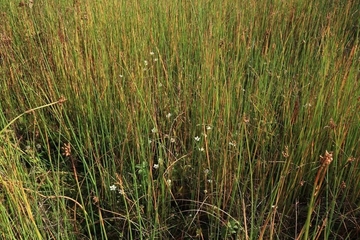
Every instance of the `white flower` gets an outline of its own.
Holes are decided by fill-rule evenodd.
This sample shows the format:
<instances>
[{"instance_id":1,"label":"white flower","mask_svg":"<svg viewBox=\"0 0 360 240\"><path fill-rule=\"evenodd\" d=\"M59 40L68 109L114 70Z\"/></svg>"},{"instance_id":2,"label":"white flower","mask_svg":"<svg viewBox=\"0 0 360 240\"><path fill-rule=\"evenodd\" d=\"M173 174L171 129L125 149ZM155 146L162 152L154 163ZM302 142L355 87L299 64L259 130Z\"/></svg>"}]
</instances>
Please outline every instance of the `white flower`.
<instances>
[{"instance_id":1,"label":"white flower","mask_svg":"<svg viewBox=\"0 0 360 240\"><path fill-rule=\"evenodd\" d=\"M123 78L123 75L121 74L118 76L121 78Z\"/></svg>"},{"instance_id":2,"label":"white flower","mask_svg":"<svg viewBox=\"0 0 360 240\"><path fill-rule=\"evenodd\" d=\"M159 168L159 164L154 164L153 167L154 169L158 169Z\"/></svg>"},{"instance_id":3,"label":"white flower","mask_svg":"<svg viewBox=\"0 0 360 240\"><path fill-rule=\"evenodd\" d=\"M212 128L209 124L206 128L207 130L211 130Z\"/></svg>"},{"instance_id":4,"label":"white flower","mask_svg":"<svg viewBox=\"0 0 360 240\"><path fill-rule=\"evenodd\" d=\"M173 114L169 113L166 115L166 118L170 118L172 115Z\"/></svg>"},{"instance_id":5,"label":"white flower","mask_svg":"<svg viewBox=\"0 0 360 240\"><path fill-rule=\"evenodd\" d=\"M200 137L199 136L195 136L197 137L194 137L195 141L200 141Z\"/></svg>"},{"instance_id":6,"label":"white flower","mask_svg":"<svg viewBox=\"0 0 360 240\"><path fill-rule=\"evenodd\" d=\"M204 150L204 148L202 147L197 149L199 149L199 151L203 152Z\"/></svg>"},{"instance_id":7,"label":"white flower","mask_svg":"<svg viewBox=\"0 0 360 240\"><path fill-rule=\"evenodd\" d=\"M170 138L170 142L173 143L176 141L175 138Z\"/></svg>"},{"instance_id":8,"label":"white flower","mask_svg":"<svg viewBox=\"0 0 360 240\"><path fill-rule=\"evenodd\" d=\"M146 66L148 65L148 61L146 59L144 62L145 67Z\"/></svg>"},{"instance_id":9,"label":"white flower","mask_svg":"<svg viewBox=\"0 0 360 240\"><path fill-rule=\"evenodd\" d=\"M113 184L113 185L110 186L110 191L115 191L117 187Z\"/></svg>"},{"instance_id":10,"label":"white flower","mask_svg":"<svg viewBox=\"0 0 360 240\"><path fill-rule=\"evenodd\" d=\"M206 175L208 174L210 170L209 169L205 169L204 172Z\"/></svg>"},{"instance_id":11,"label":"white flower","mask_svg":"<svg viewBox=\"0 0 360 240\"><path fill-rule=\"evenodd\" d=\"M151 50L150 55L154 55L154 52L152 51Z\"/></svg>"},{"instance_id":12,"label":"white flower","mask_svg":"<svg viewBox=\"0 0 360 240\"><path fill-rule=\"evenodd\" d=\"M125 194L124 190L120 189L119 192L119 194L124 195Z\"/></svg>"},{"instance_id":13,"label":"white flower","mask_svg":"<svg viewBox=\"0 0 360 240\"><path fill-rule=\"evenodd\" d=\"M233 147L235 147L237 145L233 142L229 142L229 145Z\"/></svg>"},{"instance_id":14,"label":"white flower","mask_svg":"<svg viewBox=\"0 0 360 240\"><path fill-rule=\"evenodd\" d=\"M210 183L212 183L212 180L210 179L206 180Z\"/></svg>"},{"instance_id":15,"label":"white flower","mask_svg":"<svg viewBox=\"0 0 360 240\"><path fill-rule=\"evenodd\" d=\"M155 126L151 131L153 133L157 133L157 130Z\"/></svg>"},{"instance_id":16,"label":"white flower","mask_svg":"<svg viewBox=\"0 0 360 240\"><path fill-rule=\"evenodd\" d=\"M168 186L169 185L170 186L172 182L169 178L166 182Z\"/></svg>"},{"instance_id":17,"label":"white flower","mask_svg":"<svg viewBox=\"0 0 360 240\"><path fill-rule=\"evenodd\" d=\"M158 60L158 58L155 58L154 61L157 62Z\"/></svg>"}]
</instances>

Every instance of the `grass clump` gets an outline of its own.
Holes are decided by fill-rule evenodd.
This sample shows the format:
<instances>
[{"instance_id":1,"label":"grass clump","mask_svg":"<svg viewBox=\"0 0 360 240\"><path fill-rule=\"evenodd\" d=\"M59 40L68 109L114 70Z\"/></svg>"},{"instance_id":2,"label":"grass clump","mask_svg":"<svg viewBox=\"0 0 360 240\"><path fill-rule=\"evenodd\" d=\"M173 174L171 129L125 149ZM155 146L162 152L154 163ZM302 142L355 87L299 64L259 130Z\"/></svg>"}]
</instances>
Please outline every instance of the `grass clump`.
<instances>
[{"instance_id":1,"label":"grass clump","mask_svg":"<svg viewBox=\"0 0 360 240\"><path fill-rule=\"evenodd\" d=\"M360 235L359 216L359 103L359 9L354 1L332 3L321 1L310 3L303 1L251 1L247 3L227 1L187 1L179 3L142 1L137 3L126 1L64 1L50 2L40 0L36 2L0 3L0 90L0 165L1 235L7 239L35 238L40 239L325 239L355 239Z\"/></svg>"}]
</instances>

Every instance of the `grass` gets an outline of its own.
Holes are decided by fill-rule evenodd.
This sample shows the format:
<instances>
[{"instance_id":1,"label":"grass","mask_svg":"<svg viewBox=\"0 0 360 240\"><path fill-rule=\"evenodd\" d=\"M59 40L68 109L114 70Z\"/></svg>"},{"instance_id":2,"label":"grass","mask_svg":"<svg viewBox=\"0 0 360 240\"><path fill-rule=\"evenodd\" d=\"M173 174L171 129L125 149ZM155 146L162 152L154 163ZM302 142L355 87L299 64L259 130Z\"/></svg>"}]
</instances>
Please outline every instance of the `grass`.
<instances>
[{"instance_id":1,"label":"grass","mask_svg":"<svg viewBox=\"0 0 360 240\"><path fill-rule=\"evenodd\" d=\"M319 1L310 3L305 1L185 1L174 3L167 1L48 1L38 0L34 4L6 2L0 4L0 218L0 234L3 239L357 239L360 234L359 112L360 108L359 28L360 10L355 1L337 2Z\"/></svg>"}]
</instances>

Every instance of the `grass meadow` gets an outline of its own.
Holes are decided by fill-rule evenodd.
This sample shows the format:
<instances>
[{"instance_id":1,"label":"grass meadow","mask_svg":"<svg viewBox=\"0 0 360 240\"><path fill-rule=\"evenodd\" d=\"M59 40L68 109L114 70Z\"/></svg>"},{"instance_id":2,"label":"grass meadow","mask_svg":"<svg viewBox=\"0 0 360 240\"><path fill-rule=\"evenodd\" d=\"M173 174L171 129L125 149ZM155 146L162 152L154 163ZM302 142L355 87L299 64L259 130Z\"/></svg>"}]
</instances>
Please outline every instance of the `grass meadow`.
<instances>
[{"instance_id":1,"label":"grass meadow","mask_svg":"<svg viewBox=\"0 0 360 240\"><path fill-rule=\"evenodd\" d=\"M248 1L214 0L165 1L85 0L25 1L0 1L0 239L281 239L360 239L360 233L360 23L360 8L357 1L252 0Z\"/></svg>"}]
</instances>

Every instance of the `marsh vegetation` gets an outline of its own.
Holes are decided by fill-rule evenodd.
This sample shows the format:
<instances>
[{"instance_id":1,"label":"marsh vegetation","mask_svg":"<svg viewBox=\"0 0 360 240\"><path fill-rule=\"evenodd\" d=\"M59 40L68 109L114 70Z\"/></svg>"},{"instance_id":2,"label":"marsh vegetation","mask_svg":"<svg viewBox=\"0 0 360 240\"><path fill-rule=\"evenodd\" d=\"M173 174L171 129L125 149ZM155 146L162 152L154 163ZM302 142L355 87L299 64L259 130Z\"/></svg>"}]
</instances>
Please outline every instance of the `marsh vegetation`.
<instances>
[{"instance_id":1,"label":"marsh vegetation","mask_svg":"<svg viewBox=\"0 0 360 240\"><path fill-rule=\"evenodd\" d=\"M191 1L148 1L98 0L50 1L39 0L32 2L0 1L0 234L2 239L348 239L358 239L360 235L360 100L359 7L357 1L254 1L207 0Z\"/></svg>"}]
</instances>

